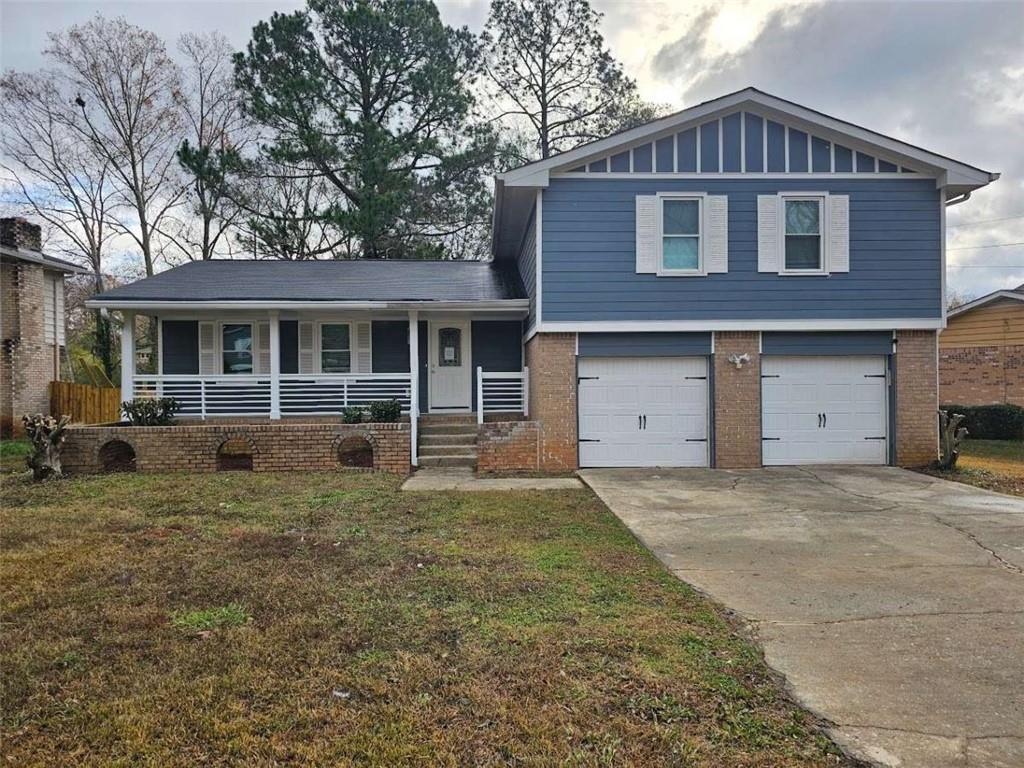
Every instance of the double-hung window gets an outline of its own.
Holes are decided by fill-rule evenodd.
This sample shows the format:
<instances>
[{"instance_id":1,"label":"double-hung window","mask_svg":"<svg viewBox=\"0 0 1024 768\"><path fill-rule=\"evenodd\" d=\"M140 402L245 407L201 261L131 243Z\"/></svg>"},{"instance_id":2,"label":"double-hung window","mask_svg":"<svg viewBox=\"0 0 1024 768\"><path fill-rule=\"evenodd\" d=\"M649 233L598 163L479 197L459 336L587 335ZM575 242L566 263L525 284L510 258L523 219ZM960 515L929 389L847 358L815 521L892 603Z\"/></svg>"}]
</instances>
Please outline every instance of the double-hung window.
<instances>
[{"instance_id":1,"label":"double-hung window","mask_svg":"<svg viewBox=\"0 0 1024 768\"><path fill-rule=\"evenodd\" d=\"M222 328L222 365L224 374L253 374L253 326L249 323L223 323Z\"/></svg>"},{"instance_id":2,"label":"double-hung window","mask_svg":"<svg viewBox=\"0 0 1024 768\"><path fill-rule=\"evenodd\" d=\"M351 373L351 337L349 323L323 323L320 327L320 360L322 373Z\"/></svg>"},{"instance_id":3,"label":"double-hung window","mask_svg":"<svg viewBox=\"0 0 1024 768\"><path fill-rule=\"evenodd\" d=\"M784 237L784 273L821 273L825 270L824 255L824 243L822 223L824 198L811 196L799 197L786 195L783 199Z\"/></svg>"},{"instance_id":4,"label":"double-hung window","mask_svg":"<svg viewBox=\"0 0 1024 768\"><path fill-rule=\"evenodd\" d=\"M661 249L659 274L703 274L703 255L701 225L702 215L702 197L670 196L662 196L661 201Z\"/></svg>"}]
</instances>

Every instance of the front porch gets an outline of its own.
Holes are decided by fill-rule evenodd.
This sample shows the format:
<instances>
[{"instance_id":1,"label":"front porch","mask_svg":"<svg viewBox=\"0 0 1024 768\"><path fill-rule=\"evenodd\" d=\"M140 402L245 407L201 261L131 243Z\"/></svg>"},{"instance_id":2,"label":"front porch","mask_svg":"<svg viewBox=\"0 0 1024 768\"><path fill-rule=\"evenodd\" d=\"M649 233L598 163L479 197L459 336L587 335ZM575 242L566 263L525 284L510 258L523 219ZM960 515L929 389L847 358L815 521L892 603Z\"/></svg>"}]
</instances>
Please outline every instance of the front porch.
<instances>
[{"instance_id":1,"label":"front porch","mask_svg":"<svg viewBox=\"0 0 1024 768\"><path fill-rule=\"evenodd\" d=\"M133 365L122 366L122 399L141 397L173 397L181 405L177 416L183 423L288 421L337 422L346 408L368 409L373 402L395 400L401 405L402 420L410 424L410 465L418 466L420 415L437 414L473 416L479 425L486 419L524 419L529 413L529 371L523 364L522 321L518 314L504 313L410 311L406 313L251 310L226 312L165 312L156 317L159 350L153 372L141 372ZM122 360L134 361L135 335L134 314L126 312L122 335Z\"/></svg>"}]
</instances>

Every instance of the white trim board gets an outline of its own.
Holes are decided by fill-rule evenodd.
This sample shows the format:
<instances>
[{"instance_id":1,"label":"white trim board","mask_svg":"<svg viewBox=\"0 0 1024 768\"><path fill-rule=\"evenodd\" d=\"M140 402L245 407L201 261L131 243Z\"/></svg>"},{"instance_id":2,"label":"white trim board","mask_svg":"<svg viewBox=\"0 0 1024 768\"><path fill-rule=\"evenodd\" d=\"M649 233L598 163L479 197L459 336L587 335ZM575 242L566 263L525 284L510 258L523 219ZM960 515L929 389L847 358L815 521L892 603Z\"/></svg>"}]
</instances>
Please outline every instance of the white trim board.
<instances>
[{"instance_id":1,"label":"white trim board","mask_svg":"<svg viewBox=\"0 0 1024 768\"><path fill-rule=\"evenodd\" d=\"M1019 292L1012 290L1001 290L986 295L953 309L948 312L948 318L952 318L956 316L997 300L1004 299L1010 299L1018 301L1024 301L1024 293Z\"/></svg>"},{"instance_id":2,"label":"white trim board","mask_svg":"<svg viewBox=\"0 0 1024 768\"><path fill-rule=\"evenodd\" d=\"M647 321L549 321L538 325L536 332L541 333L572 332L641 332L674 331L826 331L853 330L939 330L942 326L942 318L928 318L834 319L780 320L681 320Z\"/></svg>"},{"instance_id":3,"label":"white trim board","mask_svg":"<svg viewBox=\"0 0 1024 768\"><path fill-rule=\"evenodd\" d=\"M525 299L496 300L476 302L443 302L439 301L399 302L322 301L234 300L202 301L93 299L86 302L88 308L104 308L137 312L142 311L175 310L187 311L248 309L253 310L279 310L283 309L328 311L335 310L436 310L449 311L458 310L486 312L508 312L512 310L527 310L529 302Z\"/></svg>"}]
</instances>

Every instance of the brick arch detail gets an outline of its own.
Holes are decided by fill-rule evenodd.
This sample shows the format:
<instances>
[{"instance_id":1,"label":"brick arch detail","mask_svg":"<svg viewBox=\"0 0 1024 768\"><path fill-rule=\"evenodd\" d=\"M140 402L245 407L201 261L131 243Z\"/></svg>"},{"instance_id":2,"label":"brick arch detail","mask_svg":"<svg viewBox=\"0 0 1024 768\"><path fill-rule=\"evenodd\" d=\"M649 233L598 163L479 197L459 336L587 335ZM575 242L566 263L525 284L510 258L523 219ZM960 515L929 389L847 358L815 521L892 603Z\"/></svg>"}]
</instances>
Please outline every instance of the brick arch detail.
<instances>
[{"instance_id":1,"label":"brick arch detail","mask_svg":"<svg viewBox=\"0 0 1024 768\"><path fill-rule=\"evenodd\" d=\"M332 452L336 454L342 441L350 438L357 437L365 439L374 451L375 458L379 448L377 439L372 432L364 430L354 430L339 433L332 438L331 448Z\"/></svg>"},{"instance_id":2,"label":"brick arch detail","mask_svg":"<svg viewBox=\"0 0 1024 768\"><path fill-rule=\"evenodd\" d=\"M114 442L121 442L127 444L132 450L138 463L140 459L140 454L139 449L135 442L129 439L124 434L113 434L105 439L98 441L93 452L93 456L96 466L102 468L102 464L101 453L106 446Z\"/></svg>"},{"instance_id":3,"label":"brick arch detail","mask_svg":"<svg viewBox=\"0 0 1024 768\"><path fill-rule=\"evenodd\" d=\"M248 444L251 451L254 457L260 454L260 450L255 440L247 430L227 430L214 437L212 442L212 446L215 456L226 442L233 440L240 440Z\"/></svg>"}]
</instances>

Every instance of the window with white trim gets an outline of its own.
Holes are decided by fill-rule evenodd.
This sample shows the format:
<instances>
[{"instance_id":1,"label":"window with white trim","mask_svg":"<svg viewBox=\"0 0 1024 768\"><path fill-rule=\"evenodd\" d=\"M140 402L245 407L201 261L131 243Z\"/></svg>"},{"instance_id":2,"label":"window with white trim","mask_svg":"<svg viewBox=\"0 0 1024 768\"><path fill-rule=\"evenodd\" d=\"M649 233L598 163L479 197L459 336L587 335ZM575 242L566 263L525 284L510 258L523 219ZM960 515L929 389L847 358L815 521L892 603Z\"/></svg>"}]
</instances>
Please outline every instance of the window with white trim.
<instances>
[{"instance_id":1,"label":"window with white trim","mask_svg":"<svg viewBox=\"0 0 1024 768\"><path fill-rule=\"evenodd\" d=\"M322 323L320 327L320 364L322 373L351 373L351 331L349 323Z\"/></svg>"},{"instance_id":2,"label":"window with white trim","mask_svg":"<svg viewBox=\"0 0 1024 768\"><path fill-rule=\"evenodd\" d=\"M823 226L824 198L816 196L799 197L795 196L783 196L784 242L783 271L789 273L819 273L825 270Z\"/></svg>"},{"instance_id":3,"label":"window with white trim","mask_svg":"<svg viewBox=\"0 0 1024 768\"><path fill-rule=\"evenodd\" d=\"M238 374L250 375L254 373L253 348L253 327L251 323L224 323L221 328L222 336L222 370L225 375Z\"/></svg>"},{"instance_id":4,"label":"window with white trim","mask_svg":"<svg viewBox=\"0 0 1024 768\"><path fill-rule=\"evenodd\" d=\"M700 274L703 268L701 223L702 219L702 199L698 197L674 196L661 196L661 233L659 267L659 272L670 274L689 273Z\"/></svg>"}]
</instances>

